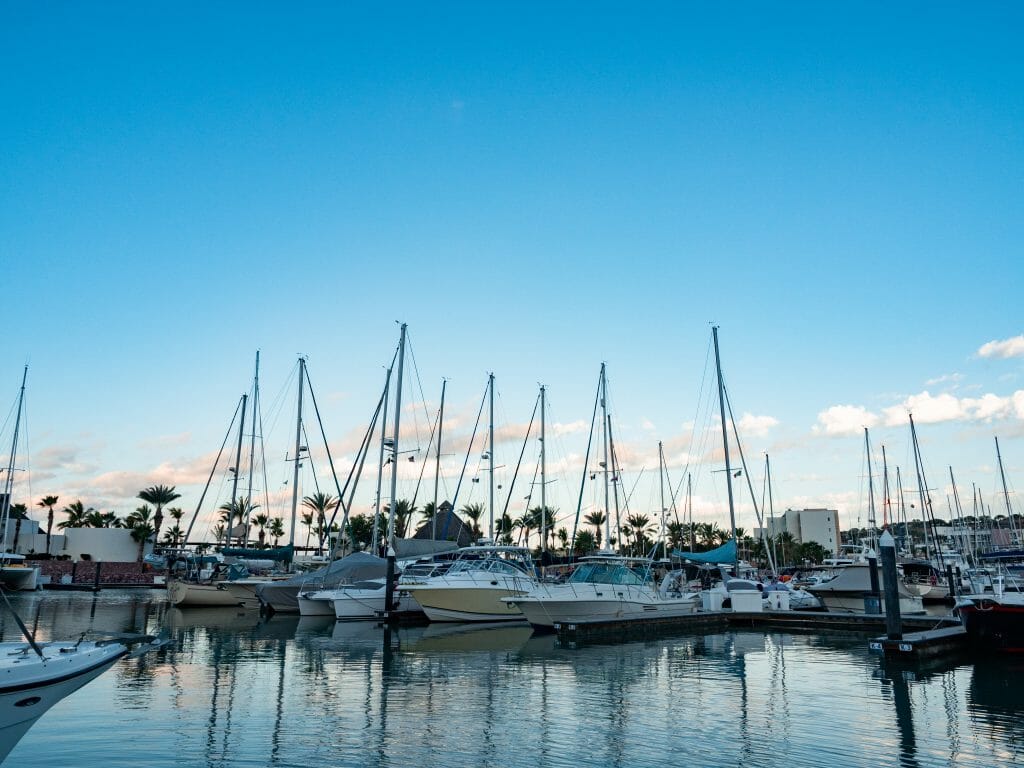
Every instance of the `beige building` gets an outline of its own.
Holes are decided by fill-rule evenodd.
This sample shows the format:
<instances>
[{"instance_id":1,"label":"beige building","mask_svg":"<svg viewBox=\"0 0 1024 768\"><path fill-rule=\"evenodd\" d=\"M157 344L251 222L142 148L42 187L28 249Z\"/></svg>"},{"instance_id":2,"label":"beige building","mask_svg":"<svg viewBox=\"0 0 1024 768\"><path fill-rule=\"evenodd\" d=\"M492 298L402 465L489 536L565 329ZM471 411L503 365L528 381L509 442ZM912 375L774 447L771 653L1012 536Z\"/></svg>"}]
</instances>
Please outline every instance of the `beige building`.
<instances>
[{"instance_id":1,"label":"beige building","mask_svg":"<svg viewBox=\"0 0 1024 768\"><path fill-rule=\"evenodd\" d=\"M822 508L810 508L799 510L788 509L780 516L767 518L765 529L758 529L758 535L772 537L785 532L793 536L794 540L799 543L812 542L820 545L830 552L838 554L840 542L840 531L837 510Z\"/></svg>"}]
</instances>

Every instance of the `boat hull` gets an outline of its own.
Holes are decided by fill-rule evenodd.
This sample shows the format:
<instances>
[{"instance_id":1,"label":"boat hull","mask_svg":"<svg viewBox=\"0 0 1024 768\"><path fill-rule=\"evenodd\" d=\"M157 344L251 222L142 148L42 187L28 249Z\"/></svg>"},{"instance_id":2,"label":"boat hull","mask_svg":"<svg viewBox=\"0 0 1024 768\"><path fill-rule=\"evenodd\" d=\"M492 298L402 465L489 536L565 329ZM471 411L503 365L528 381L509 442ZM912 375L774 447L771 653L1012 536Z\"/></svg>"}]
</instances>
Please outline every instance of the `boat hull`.
<instances>
[{"instance_id":1,"label":"boat hull","mask_svg":"<svg viewBox=\"0 0 1024 768\"><path fill-rule=\"evenodd\" d=\"M552 628L557 624L632 620L690 615L696 611L699 601L698 596L688 596L677 598L663 598L648 590L627 586L610 587L606 585L586 587L556 587L543 594L535 594L507 600L517 605L531 625L541 628Z\"/></svg>"},{"instance_id":2,"label":"boat hull","mask_svg":"<svg viewBox=\"0 0 1024 768\"><path fill-rule=\"evenodd\" d=\"M985 597L964 599L958 606L969 640L976 648L993 651L1019 654L1024 653L1024 604L1008 604Z\"/></svg>"},{"instance_id":3,"label":"boat hull","mask_svg":"<svg viewBox=\"0 0 1024 768\"><path fill-rule=\"evenodd\" d=\"M813 591L821 602L825 610L848 613L865 613L865 598L862 592L849 593L833 591L829 592ZM925 612L922 599L918 596L900 595L899 600L900 611L901 615L907 615L920 614ZM880 611L885 614L885 597L880 597Z\"/></svg>"},{"instance_id":4,"label":"boat hull","mask_svg":"<svg viewBox=\"0 0 1024 768\"><path fill-rule=\"evenodd\" d=\"M41 568L18 565L5 565L0 570L0 581L6 589L17 591L32 591L38 588L38 580Z\"/></svg>"},{"instance_id":5,"label":"boat hull","mask_svg":"<svg viewBox=\"0 0 1024 768\"><path fill-rule=\"evenodd\" d=\"M122 644L114 644L81 648L75 652L41 661L30 650L24 657L25 668L4 675L0 691L0 761L3 761L26 732L49 708L103 673L128 652ZM24 648L25 643L1 643L0 651L7 659L18 650L4 652L5 647ZM74 643L49 644L47 653L55 647L74 648Z\"/></svg>"},{"instance_id":6,"label":"boat hull","mask_svg":"<svg viewBox=\"0 0 1024 768\"><path fill-rule=\"evenodd\" d=\"M503 598L521 596L524 590L500 584L493 586L436 584L406 587L431 621L480 621L484 622L507 621L520 621L525 618L517 606Z\"/></svg>"},{"instance_id":7,"label":"boat hull","mask_svg":"<svg viewBox=\"0 0 1024 768\"><path fill-rule=\"evenodd\" d=\"M199 584L176 580L167 582L167 595L170 603L180 608L195 607L239 606L243 602L230 592L216 584Z\"/></svg>"}]
</instances>

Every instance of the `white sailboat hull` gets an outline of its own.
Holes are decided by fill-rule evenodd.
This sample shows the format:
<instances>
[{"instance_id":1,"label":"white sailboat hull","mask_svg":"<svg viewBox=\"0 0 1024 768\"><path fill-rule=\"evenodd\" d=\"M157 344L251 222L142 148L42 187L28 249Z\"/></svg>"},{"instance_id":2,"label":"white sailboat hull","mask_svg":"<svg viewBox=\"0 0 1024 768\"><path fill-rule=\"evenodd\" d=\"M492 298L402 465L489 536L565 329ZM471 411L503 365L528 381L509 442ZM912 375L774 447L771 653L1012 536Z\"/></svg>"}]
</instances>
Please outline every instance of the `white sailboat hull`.
<instances>
[{"instance_id":1,"label":"white sailboat hull","mask_svg":"<svg viewBox=\"0 0 1024 768\"><path fill-rule=\"evenodd\" d=\"M167 591L168 599L171 604L181 608L193 607L240 606L242 601L226 589L221 589L218 584L203 584L193 583L177 580L172 580L167 583Z\"/></svg>"}]
</instances>

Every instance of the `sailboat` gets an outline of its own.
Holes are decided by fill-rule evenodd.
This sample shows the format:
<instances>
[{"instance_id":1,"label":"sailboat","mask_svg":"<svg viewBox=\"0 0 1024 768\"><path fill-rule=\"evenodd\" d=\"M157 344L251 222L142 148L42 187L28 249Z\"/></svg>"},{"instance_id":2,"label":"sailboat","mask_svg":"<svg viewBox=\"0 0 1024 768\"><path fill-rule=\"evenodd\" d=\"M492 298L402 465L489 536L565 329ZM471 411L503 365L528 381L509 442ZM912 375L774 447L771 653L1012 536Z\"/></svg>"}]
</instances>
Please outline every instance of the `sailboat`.
<instances>
[{"instance_id":1,"label":"sailboat","mask_svg":"<svg viewBox=\"0 0 1024 768\"><path fill-rule=\"evenodd\" d=\"M487 391L490 404L489 445L486 455L489 465L489 538L477 545L460 549L456 561L444 573L426 578L415 576L404 577L400 582L400 588L411 595L431 621L471 621L486 622L523 620L519 607L505 598L524 595L536 585L535 569L528 547L494 544L495 494L494 408L494 374L489 374ZM546 514L544 491L545 484L543 450L545 416L544 391L542 386L540 395L541 419L542 514ZM541 521L543 533L547 521Z\"/></svg>"},{"instance_id":2,"label":"sailboat","mask_svg":"<svg viewBox=\"0 0 1024 768\"><path fill-rule=\"evenodd\" d=\"M23 369L23 376L19 392L17 410L9 459L4 477L3 494L0 498L0 526L3 545L0 549L6 550L8 529L14 484L14 477L23 408L28 366ZM40 568L26 565L24 555L3 551L0 555L0 582L4 588L11 590L33 590L37 588Z\"/></svg>"}]
</instances>

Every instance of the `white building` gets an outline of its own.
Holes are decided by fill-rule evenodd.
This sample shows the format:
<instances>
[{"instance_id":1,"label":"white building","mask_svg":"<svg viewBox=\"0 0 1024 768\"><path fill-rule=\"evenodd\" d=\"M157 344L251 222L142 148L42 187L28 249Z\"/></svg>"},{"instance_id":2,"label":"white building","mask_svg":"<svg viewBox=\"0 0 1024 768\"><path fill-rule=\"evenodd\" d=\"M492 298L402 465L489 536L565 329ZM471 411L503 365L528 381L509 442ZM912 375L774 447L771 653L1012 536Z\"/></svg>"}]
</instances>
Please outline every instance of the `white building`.
<instances>
[{"instance_id":1,"label":"white building","mask_svg":"<svg viewBox=\"0 0 1024 768\"><path fill-rule=\"evenodd\" d=\"M781 533L789 533L797 543L815 542L830 552L838 554L840 542L840 531L837 510L822 508L810 508L799 510L788 510L780 516L767 518L765 528L757 530L759 537L765 536L772 538Z\"/></svg>"}]
</instances>

